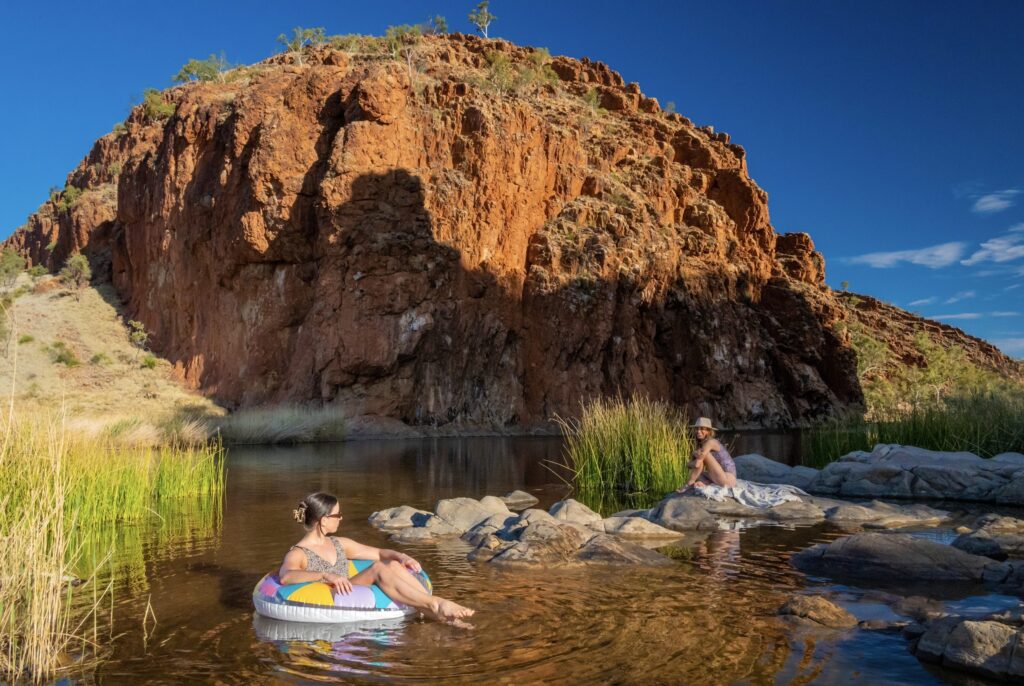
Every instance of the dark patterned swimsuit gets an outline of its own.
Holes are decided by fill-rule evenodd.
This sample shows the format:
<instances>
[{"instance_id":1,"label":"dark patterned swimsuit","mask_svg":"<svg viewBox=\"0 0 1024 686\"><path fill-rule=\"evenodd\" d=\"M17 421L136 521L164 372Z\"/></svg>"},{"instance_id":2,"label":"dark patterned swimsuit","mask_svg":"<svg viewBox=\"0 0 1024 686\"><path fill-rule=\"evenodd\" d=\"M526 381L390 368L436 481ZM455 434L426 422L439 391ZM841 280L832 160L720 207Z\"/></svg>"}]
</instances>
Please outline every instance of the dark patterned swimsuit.
<instances>
[{"instance_id":1,"label":"dark patterned swimsuit","mask_svg":"<svg viewBox=\"0 0 1024 686\"><path fill-rule=\"evenodd\" d=\"M303 546L297 545L291 547L301 549L306 555L307 559L307 566L306 571L337 574L348 579L348 561L339 539L330 537L336 551L337 559L333 565L314 551Z\"/></svg>"}]
</instances>

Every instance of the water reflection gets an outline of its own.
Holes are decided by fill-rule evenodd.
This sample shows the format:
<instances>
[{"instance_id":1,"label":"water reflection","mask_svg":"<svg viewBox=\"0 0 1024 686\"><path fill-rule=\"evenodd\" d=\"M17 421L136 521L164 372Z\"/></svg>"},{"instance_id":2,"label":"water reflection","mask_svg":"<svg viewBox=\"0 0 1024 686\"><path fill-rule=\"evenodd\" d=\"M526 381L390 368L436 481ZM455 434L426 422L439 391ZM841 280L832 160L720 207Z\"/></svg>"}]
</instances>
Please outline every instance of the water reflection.
<instances>
[{"instance_id":1,"label":"water reflection","mask_svg":"<svg viewBox=\"0 0 1024 686\"><path fill-rule=\"evenodd\" d=\"M481 439L370 442L288 448L233 450L228 456L227 488L222 513L193 513L174 535L146 529L137 548L126 547L117 563L127 569L116 592L115 624L121 630L138 627L149 601L159 622L145 641L134 631L115 641L111 660L101 667L98 680L115 682L307 683L317 681L356 683L529 683L716 684L839 683L855 669L866 684L885 681L881 665L890 664L905 684L942 683L907 654L903 640L796 636L774 613L789 596L813 583L789 564L790 555L807 546L842 534L820 526L798 528L777 526L692 533L662 549L678 562L669 568L591 567L509 571L465 560L470 546L458 540L402 547L426 566L439 592L476 608L475 631L465 632L418 619L398 620L392 625L335 627L290 625L252 615L251 588L303 533L289 515L300 498L315 489L339 494L346 514L341 533L375 546L392 547L384 535L365 522L371 511L403 503L430 510L439 498L467 495L477 497L520 489L536 494L545 508L565 495L565 487L542 463L560 458L561 441L549 438Z\"/></svg>"}]
</instances>

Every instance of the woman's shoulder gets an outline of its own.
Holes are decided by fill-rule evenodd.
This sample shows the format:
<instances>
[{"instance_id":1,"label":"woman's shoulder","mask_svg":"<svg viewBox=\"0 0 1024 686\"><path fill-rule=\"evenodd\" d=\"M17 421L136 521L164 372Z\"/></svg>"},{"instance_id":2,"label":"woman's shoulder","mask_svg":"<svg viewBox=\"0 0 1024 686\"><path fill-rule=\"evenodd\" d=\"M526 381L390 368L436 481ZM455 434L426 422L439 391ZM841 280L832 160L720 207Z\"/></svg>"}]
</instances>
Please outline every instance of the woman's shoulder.
<instances>
[{"instance_id":1,"label":"woman's shoulder","mask_svg":"<svg viewBox=\"0 0 1024 686\"><path fill-rule=\"evenodd\" d=\"M719 451L724 449L723 445L715 438L712 438L707 441L706 446L707 449L712 450Z\"/></svg>"}]
</instances>

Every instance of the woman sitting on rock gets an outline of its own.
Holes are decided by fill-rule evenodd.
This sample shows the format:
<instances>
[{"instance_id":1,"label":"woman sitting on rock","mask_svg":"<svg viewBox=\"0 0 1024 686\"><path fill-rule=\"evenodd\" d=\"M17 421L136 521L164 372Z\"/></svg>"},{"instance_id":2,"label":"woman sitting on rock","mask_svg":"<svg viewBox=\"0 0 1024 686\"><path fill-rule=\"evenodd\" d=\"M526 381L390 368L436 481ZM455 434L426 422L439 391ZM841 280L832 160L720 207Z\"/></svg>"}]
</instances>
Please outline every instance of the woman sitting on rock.
<instances>
[{"instance_id":1,"label":"woman sitting on rock","mask_svg":"<svg viewBox=\"0 0 1024 686\"><path fill-rule=\"evenodd\" d=\"M726 449L718 440L714 438L715 430L710 419L702 416L690 427L695 429L698 446L693 459L690 463L690 477L688 483L677 491L683 492L692 486L700 488L713 484L728 487L735 486L737 481L737 475L735 463Z\"/></svg>"},{"instance_id":2,"label":"woman sitting on rock","mask_svg":"<svg viewBox=\"0 0 1024 686\"><path fill-rule=\"evenodd\" d=\"M347 538L330 536L338 530L342 518L338 498L326 493L313 493L302 500L293 514L296 520L304 525L307 533L286 555L279 571L279 579L283 585L307 582L324 582L343 595L351 592L353 585L376 585L395 602L420 610L436 620L461 626L466 626L461 620L475 614L473 610L428 593L412 574L421 570L420 564L410 556L401 552L364 545ZM348 558L375 561L370 567L350 578L348 578Z\"/></svg>"}]
</instances>

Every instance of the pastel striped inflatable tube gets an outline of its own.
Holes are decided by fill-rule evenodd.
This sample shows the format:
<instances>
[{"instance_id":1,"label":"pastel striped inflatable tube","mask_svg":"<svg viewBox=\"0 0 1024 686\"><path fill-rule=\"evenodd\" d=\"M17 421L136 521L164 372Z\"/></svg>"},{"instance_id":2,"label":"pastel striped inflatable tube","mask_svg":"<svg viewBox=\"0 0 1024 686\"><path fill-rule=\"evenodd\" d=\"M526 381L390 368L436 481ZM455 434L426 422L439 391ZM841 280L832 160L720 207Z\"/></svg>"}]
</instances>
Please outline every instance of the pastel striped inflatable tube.
<instances>
[{"instance_id":1,"label":"pastel striped inflatable tube","mask_svg":"<svg viewBox=\"0 0 1024 686\"><path fill-rule=\"evenodd\" d=\"M327 584L320 582L308 582L282 585L275 571L263 577L256 585L253 592L253 602L257 613L266 617L284 621L318 623L340 623L392 619L414 614L416 610L394 602L375 585L367 586L354 585L352 592L344 595L336 592ZM349 560L348 574L350 578L372 565L372 560ZM432 583L424 570L414 575L422 583L427 593L432 593Z\"/></svg>"}]
</instances>

